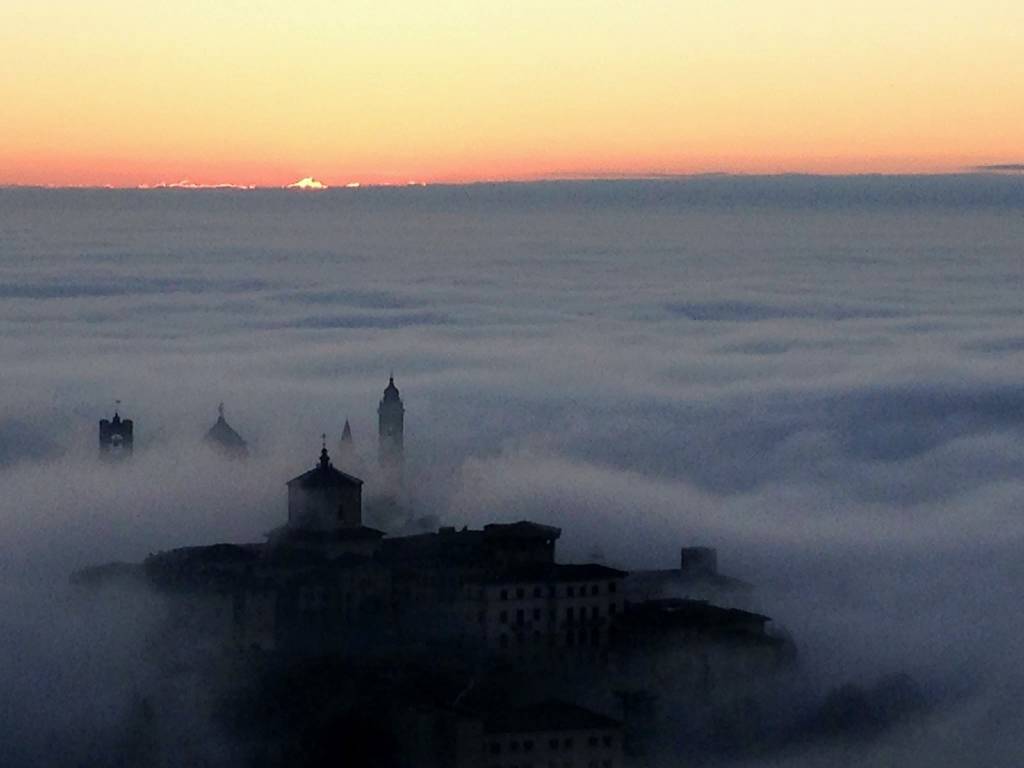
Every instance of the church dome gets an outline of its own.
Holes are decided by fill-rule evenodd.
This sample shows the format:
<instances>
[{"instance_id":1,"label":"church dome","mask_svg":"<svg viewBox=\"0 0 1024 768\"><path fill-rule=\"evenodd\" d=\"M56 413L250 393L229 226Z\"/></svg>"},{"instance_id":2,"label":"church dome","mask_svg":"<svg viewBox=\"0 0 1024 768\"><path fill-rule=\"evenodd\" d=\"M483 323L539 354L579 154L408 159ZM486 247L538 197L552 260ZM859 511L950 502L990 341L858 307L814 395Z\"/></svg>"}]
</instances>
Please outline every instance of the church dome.
<instances>
[{"instance_id":1,"label":"church dome","mask_svg":"<svg viewBox=\"0 0 1024 768\"><path fill-rule=\"evenodd\" d=\"M209 429L204 438L207 443L226 455L238 458L248 456L248 448L246 442L235 429L230 426L225 419L223 403L218 407L218 418L214 425Z\"/></svg>"}]
</instances>

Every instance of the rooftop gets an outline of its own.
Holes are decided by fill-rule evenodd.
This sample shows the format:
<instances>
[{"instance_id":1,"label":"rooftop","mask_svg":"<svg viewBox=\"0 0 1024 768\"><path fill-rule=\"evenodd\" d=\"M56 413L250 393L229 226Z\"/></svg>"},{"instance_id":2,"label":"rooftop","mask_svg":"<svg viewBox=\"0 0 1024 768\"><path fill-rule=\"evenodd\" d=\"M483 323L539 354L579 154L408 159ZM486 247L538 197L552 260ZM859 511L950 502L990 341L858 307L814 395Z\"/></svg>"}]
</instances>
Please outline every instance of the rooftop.
<instances>
[{"instance_id":1,"label":"rooftop","mask_svg":"<svg viewBox=\"0 0 1024 768\"><path fill-rule=\"evenodd\" d=\"M549 526L523 520L518 522L505 524L501 523L494 523L486 524L483 529L484 535L487 539L498 538L547 539L558 539L561 534L561 529L553 526Z\"/></svg>"},{"instance_id":2,"label":"rooftop","mask_svg":"<svg viewBox=\"0 0 1024 768\"><path fill-rule=\"evenodd\" d=\"M339 470L332 465L325 445L321 452L320 459L316 467L288 481L287 486L299 485L304 488L327 487L333 487L343 485L352 485L363 486L363 480Z\"/></svg>"},{"instance_id":3,"label":"rooftop","mask_svg":"<svg viewBox=\"0 0 1024 768\"><path fill-rule=\"evenodd\" d=\"M739 609L720 607L701 600L677 599L672 598L647 601L630 607L624 615L628 624L635 627L652 626L659 628L673 627L714 630L721 629L734 629L756 625L762 626L771 619L764 615Z\"/></svg>"},{"instance_id":4,"label":"rooftop","mask_svg":"<svg viewBox=\"0 0 1024 768\"><path fill-rule=\"evenodd\" d=\"M752 591L754 587L750 583L740 579L722 574L690 573L677 568L675 569L640 570L630 572L629 577L630 582L637 583L665 583L672 582L680 585L707 586L725 590Z\"/></svg>"}]
</instances>

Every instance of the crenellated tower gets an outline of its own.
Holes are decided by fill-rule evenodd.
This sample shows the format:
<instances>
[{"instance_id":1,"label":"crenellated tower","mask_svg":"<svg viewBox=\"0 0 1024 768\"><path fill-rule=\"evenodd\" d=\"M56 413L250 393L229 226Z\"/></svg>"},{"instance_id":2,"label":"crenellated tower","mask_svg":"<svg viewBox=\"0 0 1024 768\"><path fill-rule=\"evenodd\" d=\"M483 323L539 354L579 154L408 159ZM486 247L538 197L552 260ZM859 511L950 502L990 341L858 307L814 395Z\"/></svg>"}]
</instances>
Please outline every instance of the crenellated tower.
<instances>
[{"instance_id":1,"label":"crenellated tower","mask_svg":"<svg viewBox=\"0 0 1024 768\"><path fill-rule=\"evenodd\" d=\"M101 458L117 460L129 457L133 451L133 421L129 419L122 419L119 414L119 399L112 419L102 419L99 423L99 446Z\"/></svg>"}]
</instances>

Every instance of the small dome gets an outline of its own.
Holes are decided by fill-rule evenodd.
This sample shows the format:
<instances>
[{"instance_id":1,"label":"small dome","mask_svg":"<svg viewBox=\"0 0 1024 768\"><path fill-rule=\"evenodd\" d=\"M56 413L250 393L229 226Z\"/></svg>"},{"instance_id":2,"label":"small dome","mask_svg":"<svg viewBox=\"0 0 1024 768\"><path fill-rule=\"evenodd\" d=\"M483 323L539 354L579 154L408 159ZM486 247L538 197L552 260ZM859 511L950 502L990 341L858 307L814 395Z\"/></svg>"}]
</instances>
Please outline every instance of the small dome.
<instances>
[{"instance_id":1,"label":"small dome","mask_svg":"<svg viewBox=\"0 0 1024 768\"><path fill-rule=\"evenodd\" d=\"M206 434L205 439L207 443L225 454L237 457L244 457L249 453L246 442L227 422L224 416L224 407L222 402L218 409L218 419Z\"/></svg>"},{"instance_id":2,"label":"small dome","mask_svg":"<svg viewBox=\"0 0 1024 768\"><path fill-rule=\"evenodd\" d=\"M389 377L389 383L384 391L384 395L383 399L386 401L395 400L399 400L400 398L399 390L395 384L393 375Z\"/></svg>"}]
</instances>

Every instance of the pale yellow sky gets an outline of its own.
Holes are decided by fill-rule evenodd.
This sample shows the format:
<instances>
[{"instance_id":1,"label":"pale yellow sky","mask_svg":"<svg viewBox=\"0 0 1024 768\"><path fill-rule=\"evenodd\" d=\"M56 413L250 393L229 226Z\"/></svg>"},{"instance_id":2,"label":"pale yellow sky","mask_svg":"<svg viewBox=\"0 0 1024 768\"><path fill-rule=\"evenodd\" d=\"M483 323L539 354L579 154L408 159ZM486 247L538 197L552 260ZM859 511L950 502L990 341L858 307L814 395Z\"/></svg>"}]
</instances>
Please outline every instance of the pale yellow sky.
<instances>
[{"instance_id":1,"label":"pale yellow sky","mask_svg":"<svg viewBox=\"0 0 1024 768\"><path fill-rule=\"evenodd\" d=\"M155 3L142 0L4 0L0 10L0 183L133 184L178 180L281 185L310 174L333 184L519 178L596 173L809 171L813 172L942 171L989 163L1024 161L1024 3L995 1L809 2L504 2L440 0L420 3L269 0Z\"/></svg>"}]
</instances>

